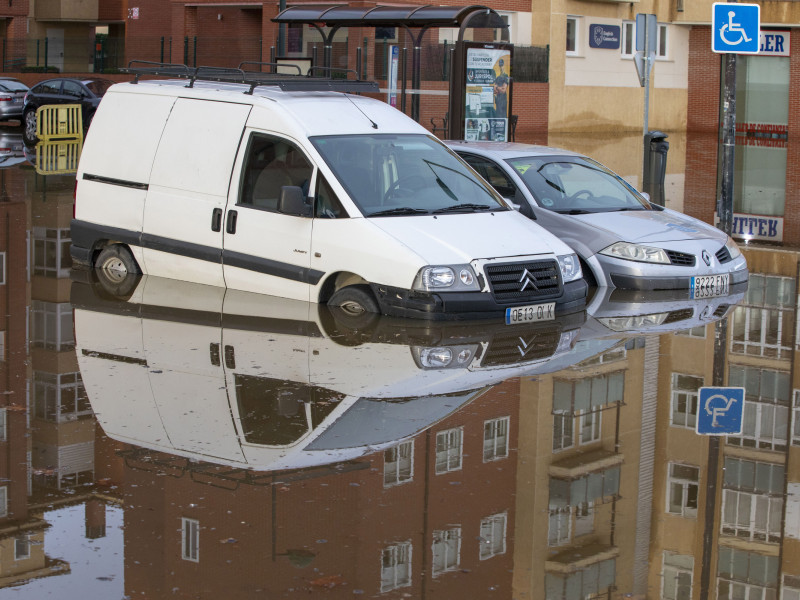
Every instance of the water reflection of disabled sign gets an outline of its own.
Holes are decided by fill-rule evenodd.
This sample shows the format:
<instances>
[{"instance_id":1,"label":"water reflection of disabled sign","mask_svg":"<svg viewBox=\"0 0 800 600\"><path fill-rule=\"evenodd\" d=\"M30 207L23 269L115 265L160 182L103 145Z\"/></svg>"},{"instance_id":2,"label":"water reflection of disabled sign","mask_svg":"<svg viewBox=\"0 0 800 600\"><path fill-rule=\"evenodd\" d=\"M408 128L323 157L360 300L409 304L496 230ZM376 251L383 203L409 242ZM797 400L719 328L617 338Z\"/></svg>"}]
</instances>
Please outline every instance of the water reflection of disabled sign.
<instances>
[{"instance_id":1,"label":"water reflection of disabled sign","mask_svg":"<svg viewBox=\"0 0 800 600\"><path fill-rule=\"evenodd\" d=\"M744 397L744 388L738 387L701 387L699 391L699 401L696 433L703 435L736 435L741 433L742 429Z\"/></svg>"},{"instance_id":2,"label":"water reflection of disabled sign","mask_svg":"<svg viewBox=\"0 0 800 600\"><path fill-rule=\"evenodd\" d=\"M712 51L720 53L731 53L754 54L758 53L759 47L760 15L760 5L753 4L714 3L713 8L713 19L712 28L713 32Z\"/></svg>"}]
</instances>

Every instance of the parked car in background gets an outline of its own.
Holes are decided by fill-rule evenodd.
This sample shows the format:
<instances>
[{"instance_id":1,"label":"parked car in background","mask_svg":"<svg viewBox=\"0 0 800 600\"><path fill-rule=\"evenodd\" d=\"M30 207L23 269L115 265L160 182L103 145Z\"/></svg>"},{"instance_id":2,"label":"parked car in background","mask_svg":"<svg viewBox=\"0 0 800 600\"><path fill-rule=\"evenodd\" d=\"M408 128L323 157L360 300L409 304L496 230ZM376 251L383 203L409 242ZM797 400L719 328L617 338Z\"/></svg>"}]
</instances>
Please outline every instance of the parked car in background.
<instances>
[{"instance_id":1,"label":"parked car in background","mask_svg":"<svg viewBox=\"0 0 800 600\"><path fill-rule=\"evenodd\" d=\"M681 213L652 203L618 175L593 159L567 150L517 143L448 141L447 145L467 162L502 195L518 206L521 212L570 245L580 256L584 277L597 286L644 290L673 289L688 289L691 299L729 294L737 283L745 285L748 279L747 264L736 243L721 230Z\"/></svg>"},{"instance_id":2,"label":"parked car in background","mask_svg":"<svg viewBox=\"0 0 800 600\"><path fill-rule=\"evenodd\" d=\"M0 77L0 120L21 119L23 112L23 103L25 95L29 89L23 82L11 77Z\"/></svg>"},{"instance_id":3,"label":"parked car in background","mask_svg":"<svg viewBox=\"0 0 800 600\"><path fill-rule=\"evenodd\" d=\"M106 91L114 82L108 80L96 78L79 79L65 78L57 78L42 81L34 85L27 93L24 98L24 104L22 112L25 138L28 143L33 143L36 139L36 111L39 107L47 105L72 104L80 104L84 131L87 129L102 98Z\"/></svg>"}]
</instances>

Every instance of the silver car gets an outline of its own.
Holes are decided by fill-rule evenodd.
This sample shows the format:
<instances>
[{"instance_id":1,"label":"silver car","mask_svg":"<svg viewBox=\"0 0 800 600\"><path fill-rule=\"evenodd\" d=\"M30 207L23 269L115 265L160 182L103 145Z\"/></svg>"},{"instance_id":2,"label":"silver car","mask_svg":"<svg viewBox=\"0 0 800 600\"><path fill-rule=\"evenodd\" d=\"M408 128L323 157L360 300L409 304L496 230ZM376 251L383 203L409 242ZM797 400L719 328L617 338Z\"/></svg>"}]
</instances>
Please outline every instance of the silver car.
<instances>
[{"instance_id":1,"label":"silver car","mask_svg":"<svg viewBox=\"0 0 800 600\"><path fill-rule=\"evenodd\" d=\"M29 89L25 84L11 77L0 77L0 120L21 119L22 113L24 96Z\"/></svg>"},{"instance_id":2,"label":"silver car","mask_svg":"<svg viewBox=\"0 0 800 600\"><path fill-rule=\"evenodd\" d=\"M519 210L570 245L580 256L584 273L589 283L602 287L642 290L687 289L691 299L729 294L740 284L745 287L749 276L746 261L735 242L721 230L681 213L653 204L620 177L601 164L583 155L562 149L514 143L447 141L448 146L460 155L503 196L519 206Z\"/></svg>"}]
</instances>

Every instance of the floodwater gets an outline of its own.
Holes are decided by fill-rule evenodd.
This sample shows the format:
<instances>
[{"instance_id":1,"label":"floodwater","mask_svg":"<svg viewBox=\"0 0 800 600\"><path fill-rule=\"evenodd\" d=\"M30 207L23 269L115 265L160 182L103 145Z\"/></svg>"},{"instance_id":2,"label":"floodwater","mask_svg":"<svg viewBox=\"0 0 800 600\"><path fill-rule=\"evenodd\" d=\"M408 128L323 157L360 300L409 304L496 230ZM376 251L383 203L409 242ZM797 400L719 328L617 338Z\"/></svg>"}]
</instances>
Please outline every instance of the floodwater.
<instances>
[{"instance_id":1,"label":"floodwater","mask_svg":"<svg viewBox=\"0 0 800 600\"><path fill-rule=\"evenodd\" d=\"M494 323L436 324L378 317L354 329L320 306L152 278L135 279L116 299L87 272L70 271L69 232L74 184L73 148L23 151L17 130L5 127L0 174L0 252L2 256L0 367L4 385L0 419L0 599L167 598L441 598L551 599L620 598L794 600L800 598L800 429L793 421L800 401L795 374L798 254L776 248L746 248L752 278L747 292L693 301L684 294L625 294L598 290L583 313L520 327ZM591 154L636 184L641 163L641 136L607 139L563 136L548 142ZM696 426L731 426L719 399L700 403L700 387L744 387L743 431L723 436L698 434ZM666 190L667 206L681 208L686 200L686 139L671 140Z\"/></svg>"}]
</instances>

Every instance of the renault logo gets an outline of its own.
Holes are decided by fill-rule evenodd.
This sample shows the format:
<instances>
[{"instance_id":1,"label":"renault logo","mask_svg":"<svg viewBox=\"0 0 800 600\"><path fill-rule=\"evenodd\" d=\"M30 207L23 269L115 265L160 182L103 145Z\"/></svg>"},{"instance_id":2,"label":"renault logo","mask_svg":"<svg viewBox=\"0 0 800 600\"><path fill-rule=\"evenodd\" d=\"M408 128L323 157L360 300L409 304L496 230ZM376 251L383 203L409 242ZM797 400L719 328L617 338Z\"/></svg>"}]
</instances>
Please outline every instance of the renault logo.
<instances>
[{"instance_id":1,"label":"renault logo","mask_svg":"<svg viewBox=\"0 0 800 600\"><path fill-rule=\"evenodd\" d=\"M701 256L706 265L709 266L711 265L711 258L709 254L706 250L702 250Z\"/></svg>"},{"instance_id":2,"label":"renault logo","mask_svg":"<svg viewBox=\"0 0 800 600\"><path fill-rule=\"evenodd\" d=\"M525 268L519 281L522 285L519 292L525 291L528 286L532 287L534 290L538 290L535 280L534 276Z\"/></svg>"}]
</instances>

